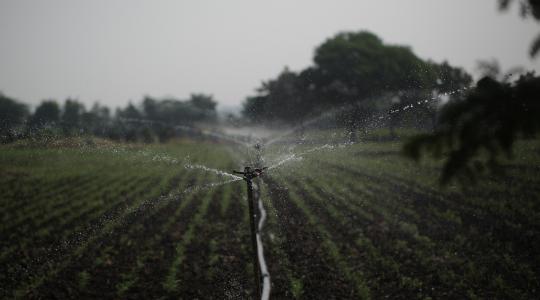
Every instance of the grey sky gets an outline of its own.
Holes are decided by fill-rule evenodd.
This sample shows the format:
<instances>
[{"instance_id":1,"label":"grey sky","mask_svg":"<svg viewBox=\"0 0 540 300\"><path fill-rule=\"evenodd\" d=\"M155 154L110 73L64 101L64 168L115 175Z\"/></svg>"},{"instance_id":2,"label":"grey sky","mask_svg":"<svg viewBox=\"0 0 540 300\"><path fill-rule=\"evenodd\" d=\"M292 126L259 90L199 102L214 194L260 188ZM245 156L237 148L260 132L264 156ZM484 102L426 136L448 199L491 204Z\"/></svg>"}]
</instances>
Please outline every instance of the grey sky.
<instances>
[{"instance_id":1,"label":"grey sky","mask_svg":"<svg viewBox=\"0 0 540 300\"><path fill-rule=\"evenodd\" d=\"M505 69L518 65L540 71L540 59L530 60L527 55L530 43L540 28L533 20L521 20L516 10L499 14L494 0L352 0L348 1L282 0L263 1L247 0L208 1L202 0L187 1L75 0L53 1L0 0L0 92L34 105L46 97L63 101L68 95L89 104L97 100L112 107L126 104L129 99L137 103L144 95L186 97L193 92L211 93L223 105L237 105L264 80L274 77L287 65L291 70L299 70L311 64L314 47L339 31L371 30L388 43L410 45L418 56L438 61L446 60L473 73L478 59L497 58Z\"/></svg>"}]
</instances>

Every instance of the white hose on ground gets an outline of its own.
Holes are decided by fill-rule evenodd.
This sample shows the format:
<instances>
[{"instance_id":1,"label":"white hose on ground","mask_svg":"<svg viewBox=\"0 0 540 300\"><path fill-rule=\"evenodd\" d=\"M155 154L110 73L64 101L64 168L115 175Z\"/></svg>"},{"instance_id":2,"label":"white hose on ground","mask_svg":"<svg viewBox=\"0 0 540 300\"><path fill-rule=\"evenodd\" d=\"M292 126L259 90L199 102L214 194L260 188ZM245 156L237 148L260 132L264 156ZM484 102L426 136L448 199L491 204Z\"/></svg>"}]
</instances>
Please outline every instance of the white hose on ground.
<instances>
[{"instance_id":1,"label":"white hose on ground","mask_svg":"<svg viewBox=\"0 0 540 300\"><path fill-rule=\"evenodd\" d=\"M257 232L256 236L257 244L257 251L259 263L263 286L261 297L262 300L268 300L270 295L271 284L270 275L265 261L263 245L262 240L260 236L260 232L262 231L267 214L261 199L259 191L258 192L258 205L260 213L260 218L258 224Z\"/></svg>"}]
</instances>

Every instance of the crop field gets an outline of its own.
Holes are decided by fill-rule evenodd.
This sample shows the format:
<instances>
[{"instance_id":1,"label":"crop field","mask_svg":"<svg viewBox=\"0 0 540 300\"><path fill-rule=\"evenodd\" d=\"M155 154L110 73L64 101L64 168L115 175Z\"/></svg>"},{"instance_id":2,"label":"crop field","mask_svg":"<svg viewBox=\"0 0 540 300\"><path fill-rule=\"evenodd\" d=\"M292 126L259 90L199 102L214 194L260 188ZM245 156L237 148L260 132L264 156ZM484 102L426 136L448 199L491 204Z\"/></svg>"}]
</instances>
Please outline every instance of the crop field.
<instances>
[{"instance_id":1,"label":"crop field","mask_svg":"<svg viewBox=\"0 0 540 300\"><path fill-rule=\"evenodd\" d=\"M491 175L474 185L466 186L454 184L441 189L438 183L441 165L434 160L418 164L401 156L401 142L363 141L353 144L334 143L320 133L320 140L304 144L277 143L264 150L262 158L269 167L266 173L254 181L268 217L261 233L266 261L271 280L271 298L276 299L475 299L533 299L540 293L540 154L538 141L521 141L515 149L515 159L505 164L505 175ZM52 145L14 144L0 147L0 295L4 298L63 299L67 298L184 299L252 299L255 293L248 210L245 182L230 173L253 160L253 152L228 143L177 141L162 145L131 145L81 139Z\"/></svg>"}]
</instances>

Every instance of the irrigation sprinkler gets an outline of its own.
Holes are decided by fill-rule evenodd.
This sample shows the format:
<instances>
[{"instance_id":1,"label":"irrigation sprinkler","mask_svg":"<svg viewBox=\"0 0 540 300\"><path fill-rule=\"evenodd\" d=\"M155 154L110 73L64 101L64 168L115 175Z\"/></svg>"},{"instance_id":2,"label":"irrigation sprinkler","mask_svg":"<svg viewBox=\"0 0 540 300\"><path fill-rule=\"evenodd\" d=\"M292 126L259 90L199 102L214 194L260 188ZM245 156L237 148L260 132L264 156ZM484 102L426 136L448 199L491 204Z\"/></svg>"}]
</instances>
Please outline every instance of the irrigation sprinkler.
<instances>
[{"instance_id":1,"label":"irrigation sprinkler","mask_svg":"<svg viewBox=\"0 0 540 300\"><path fill-rule=\"evenodd\" d=\"M257 142L254 146L254 147L256 151L256 159L255 161L256 167L262 168L262 167L264 164L264 160L262 156L262 144L259 142Z\"/></svg>"},{"instance_id":2,"label":"irrigation sprinkler","mask_svg":"<svg viewBox=\"0 0 540 300\"><path fill-rule=\"evenodd\" d=\"M255 282L256 292L259 299L261 295L261 274L259 265L258 261L257 240L256 236L258 231L255 220L256 218L254 206L253 187L252 181L253 179L262 175L266 167L260 168L253 168L246 166L243 172L237 171L233 171L233 173L243 175L243 179L245 180L247 185L248 203L250 219L251 235L252 244L253 267L255 278Z\"/></svg>"}]
</instances>

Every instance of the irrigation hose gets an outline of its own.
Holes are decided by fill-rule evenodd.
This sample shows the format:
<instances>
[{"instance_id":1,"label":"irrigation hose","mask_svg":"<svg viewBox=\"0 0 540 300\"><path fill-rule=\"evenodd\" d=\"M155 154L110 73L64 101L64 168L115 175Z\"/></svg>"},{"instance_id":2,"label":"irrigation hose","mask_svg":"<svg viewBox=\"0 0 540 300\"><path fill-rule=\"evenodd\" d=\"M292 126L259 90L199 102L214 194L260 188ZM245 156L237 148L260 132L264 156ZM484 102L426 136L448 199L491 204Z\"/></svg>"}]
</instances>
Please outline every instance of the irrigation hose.
<instances>
[{"instance_id":1,"label":"irrigation hose","mask_svg":"<svg viewBox=\"0 0 540 300\"><path fill-rule=\"evenodd\" d=\"M271 287L271 280L265 260L262 240L260 234L264 225L265 220L267 215L262 202L259 191L258 186L257 187L257 194L258 206L260 214L260 218L258 224L257 241L257 245L259 264L262 278L263 286L261 297L262 300L266 300L269 299Z\"/></svg>"}]
</instances>

